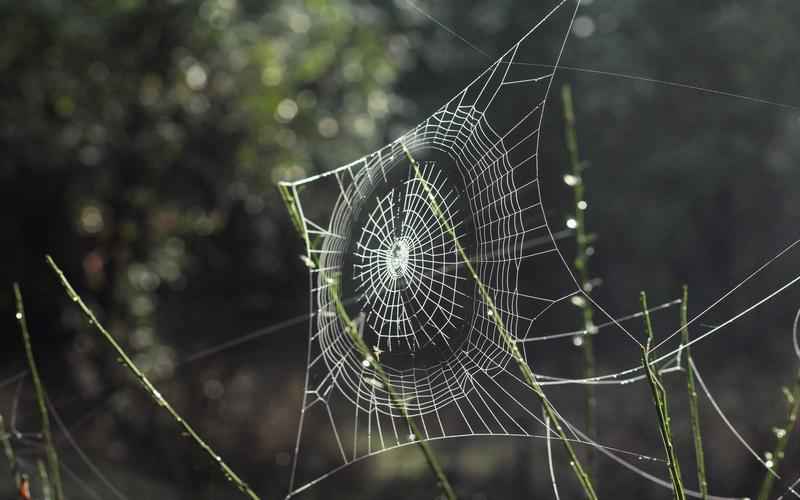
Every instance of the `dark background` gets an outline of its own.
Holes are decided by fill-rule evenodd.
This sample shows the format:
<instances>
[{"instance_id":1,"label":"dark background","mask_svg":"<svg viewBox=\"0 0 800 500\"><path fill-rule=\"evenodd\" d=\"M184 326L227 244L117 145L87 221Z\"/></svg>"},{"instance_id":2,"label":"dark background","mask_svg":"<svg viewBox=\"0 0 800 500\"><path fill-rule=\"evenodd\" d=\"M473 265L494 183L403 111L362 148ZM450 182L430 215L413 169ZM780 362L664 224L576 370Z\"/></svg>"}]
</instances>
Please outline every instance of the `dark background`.
<instances>
[{"instance_id":1,"label":"dark background","mask_svg":"<svg viewBox=\"0 0 800 500\"><path fill-rule=\"evenodd\" d=\"M424 119L535 24L545 3L527 0L424 2L417 5L493 57L486 57L427 18L405 1L311 0L32 0L0 3L0 164L1 292L0 412L23 433L39 430L30 380L19 385L9 379L26 368L14 316L12 281L21 282L43 378L59 414L90 458L130 498L239 498L217 470L140 389L67 298L43 258L51 253L106 325L181 412L266 499L284 496L302 392L307 326L299 321L216 353L204 350L307 313L308 274L298 256L304 251L275 188L276 181L300 178L357 159ZM677 298L683 283L690 284L692 311L697 314L800 234L800 95L800 3L783 0L678 2L596 0L581 7L561 64L694 85L772 101L768 103L641 80L563 69L556 76L542 135L542 152L550 160L543 184L550 223L559 228L570 214L570 194L559 178L568 170L559 97L561 84L573 85L581 155L590 162L586 175L589 228L598 235L591 273L604 280L595 297L614 316L635 312L639 290L647 289L653 304ZM759 454L773 447L773 428L787 416L779 387L791 384L799 363L791 347L791 328L800 293L792 287L769 304L704 341L695 349L699 366L722 409ZM551 496L542 442L494 437L446 442L435 445L463 498L492 499ZM300 498L434 498L436 487L415 449L406 448L356 465L318 485ZM644 384L600 389L599 438L611 445L661 457L655 415ZM701 396L712 493L754 497L763 473ZM790 252L700 322L712 326L739 312L799 274L800 254ZM668 498L670 493L602 459L596 479L602 498ZM673 396L673 420L687 484L696 484L682 376L666 380ZM80 481L66 477L71 498L113 498L57 431L64 462ZM599 371L606 374L638 363L638 353L617 337L597 337ZM579 376L581 353L566 343L541 356L540 372L556 366ZM800 470L796 435L788 450L781 493ZM556 453L563 496L578 495L564 457ZM15 443L27 466L40 454L38 440L25 438ZM674 330L678 310L655 316L660 334ZM577 312L548 327L561 332L578 326ZM558 243L569 255L575 239Z\"/></svg>"}]
</instances>

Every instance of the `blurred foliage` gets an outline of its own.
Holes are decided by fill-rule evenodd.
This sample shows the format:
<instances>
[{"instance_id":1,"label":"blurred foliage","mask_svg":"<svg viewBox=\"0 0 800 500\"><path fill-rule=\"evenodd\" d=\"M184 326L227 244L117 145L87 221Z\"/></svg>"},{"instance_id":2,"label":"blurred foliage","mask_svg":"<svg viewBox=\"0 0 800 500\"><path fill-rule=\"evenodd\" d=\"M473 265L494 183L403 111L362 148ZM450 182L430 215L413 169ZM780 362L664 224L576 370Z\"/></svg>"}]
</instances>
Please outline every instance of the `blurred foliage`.
<instances>
[{"instance_id":1,"label":"blurred foliage","mask_svg":"<svg viewBox=\"0 0 800 500\"><path fill-rule=\"evenodd\" d=\"M260 327L278 310L302 311L304 301L298 299L305 281L297 279L297 246L273 184L278 180L305 176L377 145L396 96L389 90L408 61L408 44L388 26L386 14L363 2L337 1L163 0L35 1L21 3L5 2L0 7L0 112L8 119L0 127L0 184L14 211L3 215L4 230L14 247L6 249L9 275L35 288L49 287L50 280L38 270L43 253L52 252L90 290L115 334L133 350L136 361L151 377L170 378L178 361L174 343L188 351L231 333L222 328L230 322L238 333L255 318ZM66 363L59 355L55 365L70 371L79 392L86 398L105 398L126 377L73 313L63 317L71 333L60 342L50 334L45 350L66 346ZM149 431L151 423L131 410L137 395L113 391L111 408L130 430ZM164 309L161 297L175 293L192 305ZM45 331L64 331L56 315L38 323ZM212 312L217 316L203 328L204 312L182 319L187 308ZM48 293L38 307L60 310L59 299Z\"/></svg>"},{"instance_id":2,"label":"blurred foliage","mask_svg":"<svg viewBox=\"0 0 800 500\"><path fill-rule=\"evenodd\" d=\"M273 184L280 179L301 177L376 144L394 97L388 89L401 70L406 47L387 35L382 17L372 6L322 0L271 2L226 0L192 1L145 1L135 0L66 2L53 0L4 5L0 20L4 34L0 54L3 116L15 117L3 124L0 139L4 152L0 174L9 191L30 195L19 200L11 237L24 254L17 256L16 269L36 265L43 249L65 255L68 262L80 262L85 285L96 292L119 334L139 351L139 361L156 375L169 376L174 355L157 341L158 296L161 291L185 288L189 276L228 268L228 259L244 259L258 279L274 283L274 290L294 287L293 276L283 272L287 260L286 227ZM27 234L52 230L60 233L43 247ZM38 213L47 219L37 226L31 218Z\"/></svg>"}]
</instances>

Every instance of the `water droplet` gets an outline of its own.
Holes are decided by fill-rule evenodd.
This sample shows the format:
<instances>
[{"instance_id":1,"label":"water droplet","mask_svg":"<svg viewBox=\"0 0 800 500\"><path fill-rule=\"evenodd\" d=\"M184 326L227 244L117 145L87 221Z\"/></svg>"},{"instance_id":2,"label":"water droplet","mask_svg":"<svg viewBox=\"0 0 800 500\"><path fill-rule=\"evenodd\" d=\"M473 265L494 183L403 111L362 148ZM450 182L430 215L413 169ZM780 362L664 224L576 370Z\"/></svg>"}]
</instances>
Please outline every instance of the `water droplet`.
<instances>
[{"instance_id":1,"label":"water droplet","mask_svg":"<svg viewBox=\"0 0 800 500\"><path fill-rule=\"evenodd\" d=\"M416 436L412 433L408 435L408 441L412 442L416 441Z\"/></svg>"},{"instance_id":2,"label":"water droplet","mask_svg":"<svg viewBox=\"0 0 800 500\"><path fill-rule=\"evenodd\" d=\"M568 218L566 222L566 227L570 229L575 229L578 227L578 223L576 219L572 218Z\"/></svg>"},{"instance_id":3,"label":"water droplet","mask_svg":"<svg viewBox=\"0 0 800 500\"><path fill-rule=\"evenodd\" d=\"M23 317L22 313L18 312L17 312L15 317L16 317L17 320L21 320Z\"/></svg>"},{"instance_id":4,"label":"water droplet","mask_svg":"<svg viewBox=\"0 0 800 500\"><path fill-rule=\"evenodd\" d=\"M365 368L370 366L370 361L368 359L364 359L361 364L362 364L363 368L364 366Z\"/></svg>"},{"instance_id":5,"label":"water droplet","mask_svg":"<svg viewBox=\"0 0 800 500\"><path fill-rule=\"evenodd\" d=\"M577 208L580 210L585 210L588 208L588 204L586 201L582 200L577 203Z\"/></svg>"},{"instance_id":6,"label":"water droplet","mask_svg":"<svg viewBox=\"0 0 800 500\"><path fill-rule=\"evenodd\" d=\"M573 339L573 344L574 346L579 347L583 345L584 341L582 335L574 335L572 341Z\"/></svg>"},{"instance_id":7,"label":"water droplet","mask_svg":"<svg viewBox=\"0 0 800 500\"><path fill-rule=\"evenodd\" d=\"M569 186L574 186L578 185L581 181L582 180L578 177L574 175L570 174L564 174L563 179L564 183Z\"/></svg>"},{"instance_id":8,"label":"water droplet","mask_svg":"<svg viewBox=\"0 0 800 500\"><path fill-rule=\"evenodd\" d=\"M586 305L586 302L584 298L580 295L575 295L571 297L570 301L574 306L578 307L582 307Z\"/></svg>"},{"instance_id":9,"label":"water droplet","mask_svg":"<svg viewBox=\"0 0 800 500\"><path fill-rule=\"evenodd\" d=\"M773 431L775 435L778 439L781 439L785 437L787 433L785 429L779 428L774 428Z\"/></svg>"}]
</instances>

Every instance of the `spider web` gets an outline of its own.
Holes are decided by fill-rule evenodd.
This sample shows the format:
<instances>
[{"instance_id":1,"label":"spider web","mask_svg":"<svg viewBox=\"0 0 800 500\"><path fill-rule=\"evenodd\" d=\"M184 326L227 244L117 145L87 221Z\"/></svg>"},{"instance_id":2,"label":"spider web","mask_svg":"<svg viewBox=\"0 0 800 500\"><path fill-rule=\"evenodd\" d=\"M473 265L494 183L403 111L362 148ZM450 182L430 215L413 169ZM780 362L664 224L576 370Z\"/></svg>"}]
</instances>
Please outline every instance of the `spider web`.
<instances>
[{"instance_id":1,"label":"spider web","mask_svg":"<svg viewBox=\"0 0 800 500\"><path fill-rule=\"evenodd\" d=\"M287 498L302 492L346 466L388 450L413 444L416 437L371 364L355 348L336 309L331 289L338 284L349 316L358 319L359 331L412 419L428 440L485 435L526 436L549 440L551 425L538 415L535 394L513 368L511 355L501 340L496 321L463 266L448 226L454 229L459 243L466 249L507 328L528 359L528 347L546 341L597 333L581 330L537 337L536 322L559 305L587 299L608 319L595 328L614 327L638 346L642 344L619 323L640 314L614 319L585 293L559 250L548 222L541 197L539 143L546 100L578 3L563 0L544 13L541 21L463 90L416 127L388 145L349 164L303 180L281 183L289 194L306 244L311 312L305 390ZM587 380L537 375L542 385L597 384L625 384L645 378L641 366ZM563 418L573 440L596 449L644 478L669 488L670 484L621 458L630 452L599 445ZM662 373L680 370L680 345L656 358ZM762 300L700 336L694 342L711 335L797 282L799 276ZM554 62L550 68L519 62L520 54ZM528 278L557 268L564 279L542 281ZM332 462L313 452L321 444L336 460ZM421 165L421 176L414 175L406 151ZM677 330L659 343L657 349L676 337ZM745 446L765 467L769 468L737 433ZM675 306L674 300L652 309Z\"/></svg>"}]
</instances>

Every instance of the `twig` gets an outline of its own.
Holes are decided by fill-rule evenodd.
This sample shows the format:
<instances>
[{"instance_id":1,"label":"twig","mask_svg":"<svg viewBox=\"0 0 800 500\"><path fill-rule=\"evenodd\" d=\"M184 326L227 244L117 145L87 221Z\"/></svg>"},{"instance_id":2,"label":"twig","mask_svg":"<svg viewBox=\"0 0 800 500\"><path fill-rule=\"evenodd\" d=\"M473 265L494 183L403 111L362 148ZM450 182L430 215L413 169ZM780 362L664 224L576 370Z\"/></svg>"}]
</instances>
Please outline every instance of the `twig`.
<instances>
[{"instance_id":1,"label":"twig","mask_svg":"<svg viewBox=\"0 0 800 500\"><path fill-rule=\"evenodd\" d=\"M647 304L646 293L641 291L641 303L645 316L645 327L647 335L647 343L642 349L642 361L652 393L653 399L658 413L660 433L666 454L668 467L676 500L686 500L686 496L682 481L679 463L672 440L670 421L666 391L662 384L659 374L653 367L650 361L650 350L653 338L653 331Z\"/></svg>"},{"instance_id":2,"label":"twig","mask_svg":"<svg viewBox=\"0 0 800 500\"><path fill-rule=\"evenodd\" d=\"M551 483L553 490L555 500L560 500L560 497L552 459L551 438L550 420L546 412L543 409L546 432L546 445L548 465Z\"/></svg>"},{"instance_id":3,"label":"twig","mask_svg":"<svg viewBox=\"0 0 800 500\"><path fill-rule=\"evenodd\" d=\"M456 500L457 496L435 454L408 413L404 401L398 397L378 360L372 353L361 337L358 327L349 315L339 294L337 277L333 277L327 277L337 314L345 325L345 330L352 339L364 361L374 368L376 374L387 391L394 406L398 407L422 452L429 467L436 478L439 487L448 500ZM305 230L295 196L287 184L279 184L278 187L296 230L310 249L312 244ZM321 267L310 258L306 258L306 264L313 269Z\"/></svg>"},{"instance_id":4,"label":"twig","mask_svg":"<svg viewBox=\"0 0 800 500\"><path fill-rule=\"evenodd\" d=\"M397 407L409 427L429 466L436 478L440 489L448 500L456 500L457 496L436 456L430 446L414 421L408 413L405 403L396 393L381 364L364 341L359 328L355 321L349 316L339 295L337 278L329 276L328 281L331 296L335 305L337 315L345 323L345 330L363 359L364 364L371 367L388 394L393 406Z\"/></svg>"},{"instance_id":5,"label":"twig","mask_svg":"<svg viewBox=\"0 0 800 500\"><path fill-rule=\"evenodd\" d=\"M16 455L12 443L11 445L10 434L6 431L4 420L2 415L0 415L0 443L1 441L9 465L9 469L11 473L15 488L18 488L21 480L21 477L18 470Z\"/></svg>"},{"instance_id":6,"label":"twig","mask_svg":"<svg viewBox=\"0 0 800 500\"><path fill-rule=\"evenodd\" d=\"M37 402L41 417L41 423L47 459L50 470L56 500L65 500L58 456L54 443L52 435L44 387L43 387L35 360L26 319L23 300L19 285L15 283L13 287L16 301L16 318L19 323L27 358L35 389Z\"/></svg>"},{"instance_id":7,"label":"twig","mask_svg":"<svg viewBox=\"0 0 800 500\"><path fill-rule=\"evenodd\" d=\"M454 229L444 216L427 181L423 176L417 163L407 148L403 145L404 150L414 170L416 178L421 182L428 198L429 206L447 233L451 237L468 273L477 286L480 294L488 309L488 314L493 320L497 327L505 347L514 359L526 382L540 401L544 408L547 416L552 420L556 431L570 458L570 464L587 497L591 500L598 500L590 478L583 468L561 424L560 417L546 396L530 367L525 360L513 336L509 333L493 300L486 286L477 273L467 253L459 241Z\"/></svg>"},{"instance_id":8,"label":"twig","mask_svg":"<svg viewBox=\"0 0 800 500\"><path fill-rule=\"evenodd\" d=\"M294 189L288 185L283 183L279 183L278 188L296 231L300 234L306 244L310 247L310 242L309 237L304 228L302 215L298 205Z\"/></svg>"},{"instance_id":9,"label":"twig","mask_svg":"<svg viewBox=\"0 0 800 500\"><path fill-rule=\"evenodd\" d=\"M48 254L46 261L56 274L71 300L77 304L89 321L115 350L120 360L135 376L143 388L158 405L164 408L183 429L188 436L219 466L226 478L230 481L243 493L254 500L260 500L256 494L197 433L160 393L146 376L135 364L108 330L104 327L70 284L65 275Z\"/></svg>"},{"instance_id":10,"label":"twig","mask_svg":"<svg viewBox=\"0 0 800 500\"><path fill-rule=\"evenodd\" d=\"M44 463L40 460L37 460L37 467L39 474L41 485L42 496L43 500L53 500L52 492L52 488L47 470Z\"/></svg>"},{"instance_id":11,"label":"twig","mask_svg":"<svg viewBox=\"0 0 800 500\"><path fill-rule=\"evenodd\" d=\"M784 457L789 438L796 425L800 411L800 371L798 371L797 378L792 392L786 386L783 389L789 410L786 421L783 427L778 427L774 428L774 432L777 439L774 451L767 458L768 462L771 462L771 468L776 472L779 468L780 464ZM761 485L758 496L758 500L767 500L770 496L774 485L775 475L767 472Z\"/></svg>"},{"instance_id":12,"label":"twig","mask_svg":"<svg viewBox=\"0 0 800 500\"><path fill-rule=\"evenodd\" d=\"M564 112L566 145L569 155L572 173L565 177L565 183L573 188L575 207L575 216L576 254L574 263L582 289L586 294L590 294L591 286L588 262L590 237L586 232L585 213L587 208L583 178L584 163L580 158L577 140L574 109L571 87L566 84L562 87L562 97ZM595 356L593 346L593 336L597 329L593 323L593 309L589 301L584 300L579 304L586 334L582 339L582 345L584 356L584 377L591 380L595 375ZM594 384L585 384L586 398L586 420L587 436L596 437L596 398ZM589 447L588 456L589 468L593 470L594 458Z\"/></svg>"},{"instance_id":13,"label":"twig","mask_svg":"<svg viewBox=\"0 0 800 500\"><path fill-rule=\"evenodd\" d=\"M693 439L697 471L698 484L702 500L708 500L708 484L706 472L698 405L698 396L695 385L695 379L693 366L689 344L688 317L688 286L684 285L680 319L682 332L682 339L686 359L687 383L687 388L689 399L690 415Z\"/></svg>"}]
</instances>

